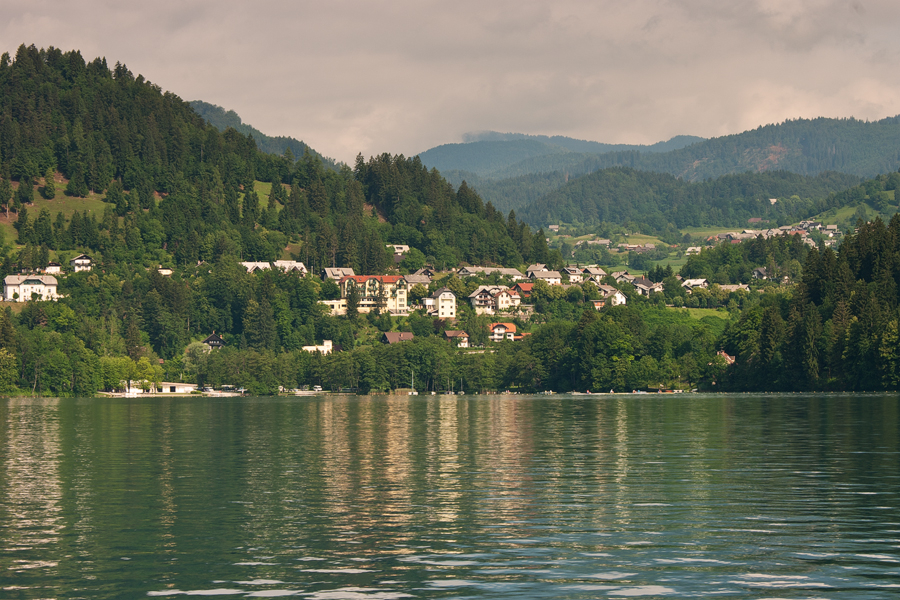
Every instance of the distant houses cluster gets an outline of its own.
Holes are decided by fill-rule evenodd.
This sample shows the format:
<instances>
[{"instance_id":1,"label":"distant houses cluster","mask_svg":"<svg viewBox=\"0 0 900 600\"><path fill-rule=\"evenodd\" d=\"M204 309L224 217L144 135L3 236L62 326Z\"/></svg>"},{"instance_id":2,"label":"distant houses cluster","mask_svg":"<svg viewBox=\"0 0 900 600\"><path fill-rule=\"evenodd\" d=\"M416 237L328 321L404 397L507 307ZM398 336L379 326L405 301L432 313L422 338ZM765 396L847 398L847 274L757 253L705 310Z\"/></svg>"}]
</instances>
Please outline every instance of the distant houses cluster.
<instances>
[{"instance_id":1,"label":"distant houses cluster","mask_svg":"<svg viewBox=\"0 0 900 600\"><path fill-rule=\"evenodd\" d=\"M5 276L3 284L3 300L7 302L26 302L30 300L49 301L54 301L60 298L58 291L58 281L54 275L62 274L62 264L50 262L47 267L36 273L30 273ZM75 272L90 271L93 266L91 258L83 253L69 260L69 267Z\"/></svg>"}]
</instances>

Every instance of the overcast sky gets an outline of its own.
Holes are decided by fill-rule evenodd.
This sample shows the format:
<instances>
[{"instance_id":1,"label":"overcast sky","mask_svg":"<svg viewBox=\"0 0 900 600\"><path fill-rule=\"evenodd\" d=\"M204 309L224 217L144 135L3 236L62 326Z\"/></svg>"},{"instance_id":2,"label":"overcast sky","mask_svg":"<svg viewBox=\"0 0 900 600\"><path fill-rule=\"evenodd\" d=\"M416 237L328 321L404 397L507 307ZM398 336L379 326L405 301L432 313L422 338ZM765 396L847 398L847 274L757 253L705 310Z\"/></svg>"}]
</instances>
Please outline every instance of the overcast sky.
<instances>
[{"instance_id":1,"label":"overcast sky","mask_svg":"<svg viewBox=\"0 0 900 600\"><path fill-rule=\"evenodd\" d=\"M476 0L403 0L355 2L336 0L157 0L143 3L106 0L0 0L0 46L13 55L20 43L80 50L87 61L105 55L111 66L117 62L186 100L200 99L236 111L244 120L267 134L296 136L326 155L352 163L356 154L401 153L410 156L440 144L462 141L463 133L482 130L567 136L610 143L653 143L680 134L718 136L796 117L850 117L872 120L900 114L900 3L896 0L556 0L541 2Z\"/></svg>"}]
</instances>

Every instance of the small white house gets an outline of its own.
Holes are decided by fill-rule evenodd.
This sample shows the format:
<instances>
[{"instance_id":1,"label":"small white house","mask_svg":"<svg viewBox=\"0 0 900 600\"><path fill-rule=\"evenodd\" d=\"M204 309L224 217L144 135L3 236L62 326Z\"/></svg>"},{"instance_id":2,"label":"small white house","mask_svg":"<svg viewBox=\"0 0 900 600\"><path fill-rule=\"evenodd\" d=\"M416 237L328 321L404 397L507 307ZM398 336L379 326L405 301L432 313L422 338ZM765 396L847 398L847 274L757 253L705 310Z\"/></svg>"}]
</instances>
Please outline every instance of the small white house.
<instances>
[{"instance_id":1,"label":"small white house","mask_svg":"<svg viewBox=\"0 0 900 600\"><path fill-rule=\"evenodd\" d=\"M75 272L86 271L90 271L92 268L92 259L88 256L84 254L80 254L69 261L70 265Z\"/></svg>"},{"instance_id":2,"label":"small white house","mask_svg":"<svg viewBox=\"0 0 900 600\"><path fill-rule=\"evenodd\" d=\"M312 353L319 352L324 355L330 354L333 350L333 340L324 340L322 345L303 346L301 350Z\"/></svg>"},{"instance_id":3,"label":"small white house","mask_svg":"<svg viewBox=\"0 0 900 600\"><path fill-rule=\"evenodd\" d=\"M43 301L54 301L58 299L56 278L48 275L10 275L4 278L3 296L6 301L15 302L27 302L33 297Z\"/></svg>"},{"instance_id":4,"label":"small white house","mask_svg":"<svg viewBox=\"0 0 900 600\"><path fill-rule=\"evenodd\" d=\"M436 291L432 296L434 303L434 313L440 318L456 318L456 295L448 288L444 287Z\"/></svg>"},{"instance_id":5,"label":"small white house","mask_svg":"<svg viewBox=\"0 0 900 600\"><path fill-rule=\"evenodd\" d=\"M277 260L272 263L276 269L279 269L287 273L297 273L304 277L307 274L308 270L302 262L290 260Z\"/></svg>"}]
</instances>

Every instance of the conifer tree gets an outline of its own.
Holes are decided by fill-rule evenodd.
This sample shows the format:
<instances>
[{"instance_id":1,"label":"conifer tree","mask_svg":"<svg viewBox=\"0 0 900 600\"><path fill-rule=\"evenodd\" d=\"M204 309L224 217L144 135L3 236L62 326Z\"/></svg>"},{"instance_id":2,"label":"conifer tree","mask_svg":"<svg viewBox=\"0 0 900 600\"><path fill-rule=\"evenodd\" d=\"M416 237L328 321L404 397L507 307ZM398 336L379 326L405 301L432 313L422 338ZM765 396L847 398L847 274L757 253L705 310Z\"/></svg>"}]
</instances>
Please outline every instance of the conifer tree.
<instances>
[{"instance_id":1,"label":"conifer tree","mask_svg":"<svg viewBox=\"0 0 900 600\"><path fill-rule=\"evenodd\" d=\"M41 193L42 197L49 200L54 199L56 195L55 176L55 172L53 168L48 168L44 177L44 185L41 189Z\"/></svg>"},{"instance_id":2,"label":"conifer tree","mask_svg":"<svg viewBox=\"0 0 900 600\"><path fill-rule=\"evenodd\" d=\"M9 218L9 211L11 200L13 195L11 186L9 180L4 177L0 177L0 206L2 206L6 213L7 221Z\"/></svg>"}]
</instances>

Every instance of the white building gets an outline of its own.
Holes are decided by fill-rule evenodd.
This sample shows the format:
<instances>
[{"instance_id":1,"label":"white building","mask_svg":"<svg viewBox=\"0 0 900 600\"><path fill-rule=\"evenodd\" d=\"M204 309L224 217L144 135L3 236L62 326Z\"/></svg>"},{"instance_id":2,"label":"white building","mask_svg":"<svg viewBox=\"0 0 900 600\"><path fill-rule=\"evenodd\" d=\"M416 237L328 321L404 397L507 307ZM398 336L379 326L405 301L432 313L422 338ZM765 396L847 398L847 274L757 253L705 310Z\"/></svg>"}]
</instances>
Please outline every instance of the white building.
<instances>
[{"instance_id":1,"label":"white building","mask_svg":"<svg viewBox=\"0 0 900 600\"><path fill-rule=\"evenodd\" d=\"M333 349L333 340L324 340L322 345L303 346L301 350L312 353L319 352L324 355L327 355L331 353Z\"/></svg>"},{"instance_id":2,"label":"white building","mask_svg":"<svg viewBox=\"0 0 900 600\"><path fill-rule=\"evenodd\" d=\"M456 295L448 288L444 287L436 291L432 296L434 304L433 313L440 318L456 318Z\"/></svg>"},{"instance_id":3,"label":"white building","mask_svg":"<svg viewBox=\"0 0 900 600\"><path fill-rule=\"evenodd\" d=\"M75 272L86 271L90 271L92 268L92 259L88 256L84 254L80 254L69 261L71 266Z\"/></svg>"},{"instance_id":4,"label":"white building","mask_svg":"<svg viewBox=\"0 0 900 600\"><path fill-rule=\"evenodd\" d=\"M557 271L552 271L546 270L544 271L534 271L529 274L530 278L536 281L541 279L550 285L561 285L562 281L562 275Z\"/></svg>"},{"instance_id":5,"label":"white building","mask_svg":"<svg viewBox=\"0 0 900 600\"><path fill-rule=\"evenodd\" d=\"M15 302L27 302L34 297L39 300L46 301L56 301L59 297L57 290L57 281L55 277L47 275L10 275L5 277L3 295L6 301Z\"/></svg>"},{"instance_id":6,"label":"white building","mask_svg":"<svg viewBox=\"0 0 900 600\"><path fill-rule=\"evenodd\" d=\"M296 272L302 276L306 275L308 271L304 264L301 262L290 260L277 260L272 263L274 267L288 273Z\"/></svg>"},{"instance_id":7,"label":"white building","mask_svg":"<svg viewBox=\"0 0 900 600\"><path fill-rule=\"evenodd\" d=\"M473 293L469 295L469 299L477 315L486 314L494 314L499 311L508 310L513 309L521 304L521 298L519 294L505 286L483 286L478 287Z\"/></svg>"},{"instance_id":8,"label":"white building","mask_svg":"<svg viewBox=\"0 0 900 600\"><path fill-rule=\"evenodd\" d=\"M271 269L270 263L266 262L260 262L244 261L240 263L246 269L248 273L253 273L259 270L267 270Z\"/></svg>"}]
</instances>

